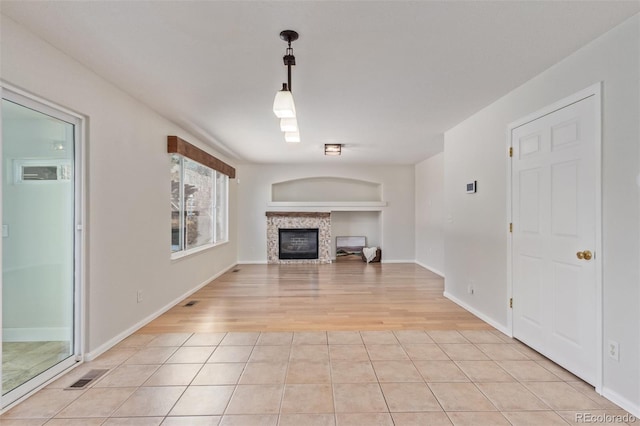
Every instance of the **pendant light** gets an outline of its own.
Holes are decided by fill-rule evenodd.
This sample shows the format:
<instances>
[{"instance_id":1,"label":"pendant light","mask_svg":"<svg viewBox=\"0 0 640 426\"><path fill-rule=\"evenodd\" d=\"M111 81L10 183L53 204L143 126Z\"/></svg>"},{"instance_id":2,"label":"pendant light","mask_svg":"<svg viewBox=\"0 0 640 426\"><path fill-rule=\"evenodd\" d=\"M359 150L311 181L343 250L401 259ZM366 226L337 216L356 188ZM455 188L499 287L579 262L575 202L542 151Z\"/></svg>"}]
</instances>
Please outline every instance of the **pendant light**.
<instances>
[{"instance_id":1,"label":"pendant light","mask_svg":"<svg viewBox=\"0 0 640 426\"><path fill-rule=\"evenodd\" d=\"M300 129L298 129L297 119L294 117L290 118L281 118L280 123L280 128L282 132L296 132Z\"/></svg>"},{"instance_id":2,"label":"pendant light","mask_svg":"<svg viewBox=\"0 0 640 426\"><path fill-rule=\"evenodd\" d=\"M280 118L280 125L281 131L285 133L285 142L300 142L300 135L296 117L296 112L294 100L292 95L291 74L291 67L296 65L291 45L292 41L298 40L299 34L292 30L285 30L280 33L280 38L289 44L283 59L284 64L287 68L287 72L288 78L287 83L283 83L282 89L276 93L273 105L273 111L276 117Z\"/></svg>"},{"instance_id":3,"label":"pendant light","mask_svg":"<svg viewBox=\"0 0 640 426\"><path fill-rule=\"evenodd\" d=\"M277 117L282 119L287 118L294 118L295 120L296 114L294 101L290 90L288 88L287 83L283 83L282 90L277 92L274 100L273 109L274 113Z\"/></svg>"}]
</instances>

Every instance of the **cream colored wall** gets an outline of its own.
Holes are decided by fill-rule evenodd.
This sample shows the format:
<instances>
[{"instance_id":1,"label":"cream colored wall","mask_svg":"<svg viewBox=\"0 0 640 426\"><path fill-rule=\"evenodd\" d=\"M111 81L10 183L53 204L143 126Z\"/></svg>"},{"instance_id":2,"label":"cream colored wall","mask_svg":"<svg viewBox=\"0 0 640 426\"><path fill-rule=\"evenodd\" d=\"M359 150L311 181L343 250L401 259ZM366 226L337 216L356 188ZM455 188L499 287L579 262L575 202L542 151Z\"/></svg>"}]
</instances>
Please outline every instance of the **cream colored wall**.
<instances>
[{"instance_id":1,"label":"cream colored wall","mask_svg":"<svg viewBox=\"0 0 640 426\"><path fill-rule=\"evenodd\" d=\"M1 23L1 79L6 82L86 116L87 127L86 144L86 259L86 292L84 296L86 312L86 351L95 353L104 349L182 296L236 263L237 249L236 216L236 183L230 180L230 242L175 261L170 261L170 204L169 157L166 151L167 135L177 135L231 164L228 159L66 55L32 34L15 22L3 16ZM143 303L136 303L137 290L143 291Z\"/></svg>"},{"instance_id":2,"label":"cream colored wall","mask_svg":"<svg viewBox=\"0 0 640 426\"><path fill-rule=\"evenodd\" d=\"M414 249L414 167L410 165L404 166L332 165L249 165L245 164L238 167L239 186L238 198L239 262L258 263L266 262L266 223L265 212L269 210L271 184L279 182L300 179L331 176L337 178L352 179L381 184L381 197L387 204L380 213L380 236L379 241L383 254L383 261L398 261L413 262L415 258ZM340 194L340 199L345 199L344 194Z\"/></svg>"},{"instance_id":3,"label":"cream colored wall","mask_svg":"<svg viewBox=\"0 0 640 426\"><path fill-rule=\"evenodd\" d=\"M415 165L415 174L416 242L416 262L421 265L441 275L444 273L444 153L440 153Z\"/></svg>"},{"instance_id":4,"label":"cream colored wall","mask_svg":"<svg viewBox=\"0 0 640 426\"><path fill-rule=\"evenodd\" d=\"M638 309L640 272L637 266L640 253L640 219L639 194L635 179L639 171L640 111L640 19L637 15L592 42L541 74L445 133L444 153L445 239L445 288L447 292L498 325L508 327L507 280L507 183L506 130L508 124L600 81L603 89L602 120L602 173L603 287L604 343L613 340L620 343L620 362L615 362L604 353L604 394L640 416L640 334L640 313ZM465 193L465 182L478 180L479 192L472 197ZM472 296L465 290L472 279L476 292Z\"/></svg>"}]
</instances>

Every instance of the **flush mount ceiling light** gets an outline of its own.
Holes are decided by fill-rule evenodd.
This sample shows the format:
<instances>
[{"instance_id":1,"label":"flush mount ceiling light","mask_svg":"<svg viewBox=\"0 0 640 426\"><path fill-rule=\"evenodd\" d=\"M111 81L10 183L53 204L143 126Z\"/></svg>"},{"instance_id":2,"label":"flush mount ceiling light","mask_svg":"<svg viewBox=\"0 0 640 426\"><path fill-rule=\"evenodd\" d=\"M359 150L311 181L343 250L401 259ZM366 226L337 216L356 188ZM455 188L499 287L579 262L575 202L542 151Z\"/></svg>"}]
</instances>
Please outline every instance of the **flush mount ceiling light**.
<instances>
[{"instance_id":1,"label":"flush mount ceiling light","mask_svg":"<svg viewBox=\"0 0 640 426\"><path fill-rule=\"evenodd\" d=\"M324 154L330 156L337 156L341 155L341 150L342 144L325 144L324 147Z\"/></svg>"},{"instance_id":2,"label":"flush mount ceiling light","mask_svg":"<svg viewBox=\"0 0 640 426\"><path fill-rule=\"evenodd\" d=\"M291 73L291 67L296 65L291 43L299 38L298 32L291 30L285 30L280 33L280 38L288 43L285 55L283 59L284 64L287 68L287 72L288 78L287 83L283 83L282 89L276 93L273 105L273 111L276 116L281 119L280 124L281 131L285 133L285 141L290 142L300 142L300 137L297 122L295 105L292 94Z\"/></svg>"}]
</instances>

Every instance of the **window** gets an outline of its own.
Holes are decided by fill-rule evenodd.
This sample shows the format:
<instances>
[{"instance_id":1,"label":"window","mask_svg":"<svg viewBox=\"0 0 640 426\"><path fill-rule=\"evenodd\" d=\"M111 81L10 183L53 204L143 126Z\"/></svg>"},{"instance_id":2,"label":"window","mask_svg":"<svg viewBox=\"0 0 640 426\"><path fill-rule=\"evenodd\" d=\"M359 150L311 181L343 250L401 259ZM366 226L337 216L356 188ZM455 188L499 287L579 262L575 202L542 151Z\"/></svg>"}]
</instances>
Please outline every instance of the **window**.
<instances>
[{"instance_id":1,"label":"window","mask_svg":"<svg viewBox=\"0 0 640 426\"><path fill-rule=\"evenodd\" d=\"M228 176L181 155L173 154L171 158L171 253L188 252L195 249L214 245L228 240Z\"/></svg>"}]
</instances>

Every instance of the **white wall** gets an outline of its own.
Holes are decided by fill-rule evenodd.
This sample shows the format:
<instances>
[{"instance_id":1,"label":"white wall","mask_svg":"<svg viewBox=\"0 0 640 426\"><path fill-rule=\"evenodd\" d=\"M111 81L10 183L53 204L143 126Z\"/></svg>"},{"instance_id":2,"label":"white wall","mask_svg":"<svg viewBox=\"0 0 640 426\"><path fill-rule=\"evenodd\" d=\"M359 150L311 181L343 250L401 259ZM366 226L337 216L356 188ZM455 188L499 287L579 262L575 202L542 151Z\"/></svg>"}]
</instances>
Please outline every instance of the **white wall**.
<instances>
[{"instance_id":1,"label":"white wall","mask_svg":"<svg viewBox=\"0 0 640 426\"><path fill-rule=\"evenodd\" d=\"M182 295L234 264L237 256L235 182L230 180L230 243L175 261L170 261L170 204L169 157L166 151L167 135L177 135L228 162L224 157L66 55L32 34L13 21L3 16L1 23L1 76L4 81L87 116L87 198L87 222L84 227L87 237L86 326L86 351L96 351ZM143 303L136 303L136 291L143 290Z\"/></svg>"},{"instance_id":2,"label":"white wall","mask_svg":"<svg viewBox=\"0 0 640 426\"><path fill-rule=\"evenodd\" d=\"M604 393L636 414L640 414L639 363L640 356L639 313L638 307L640 274L638 269L640 209L635 179L639 169L639 92L639 50L640 18L636 15L554 66L445 133L444 154L445 186L445 288L451 295L502 326L507 326L507 294L506 273L507 243L506 186L506 128L509 123L598 82L603 81L603 151L602 155L603 209L603 233L604 341L613 340L620 342L620 363L604 356ZM472 196L465 193L465 183L470 180L478 180L478 193ZM468 295L465 288L471 281L475 281L475 296Z\"/></svg>"},{"instance_id":3,"label":"white wall","mask_svg":"<svg viewBox=\"0 0 640 426\"><path fill-rule=\"evenodd\" d=\"M275 210L267 205L270 200L270 188L273 183L306 178L330 176L340 178L355 179L382 184L382 200L389 204L381 209L381 243L383 261L407 261L412 262L414 258L414 166L312 165L240 165L238 169L238 232L239 262L256 263L266 262L266 211Z\"/></svg>"},{"instance_id":4,"label":"white wall","mask_svg":"<svg viewBox=\"0 0 640 426\"><path fill-rule=\"evenodd\" d=\"M416 225L415 250L416 262L422 266L441 275L444 274L444 159L444 153L440 153L415 165L415 209Z\"/></svg>"}]
</instances>

